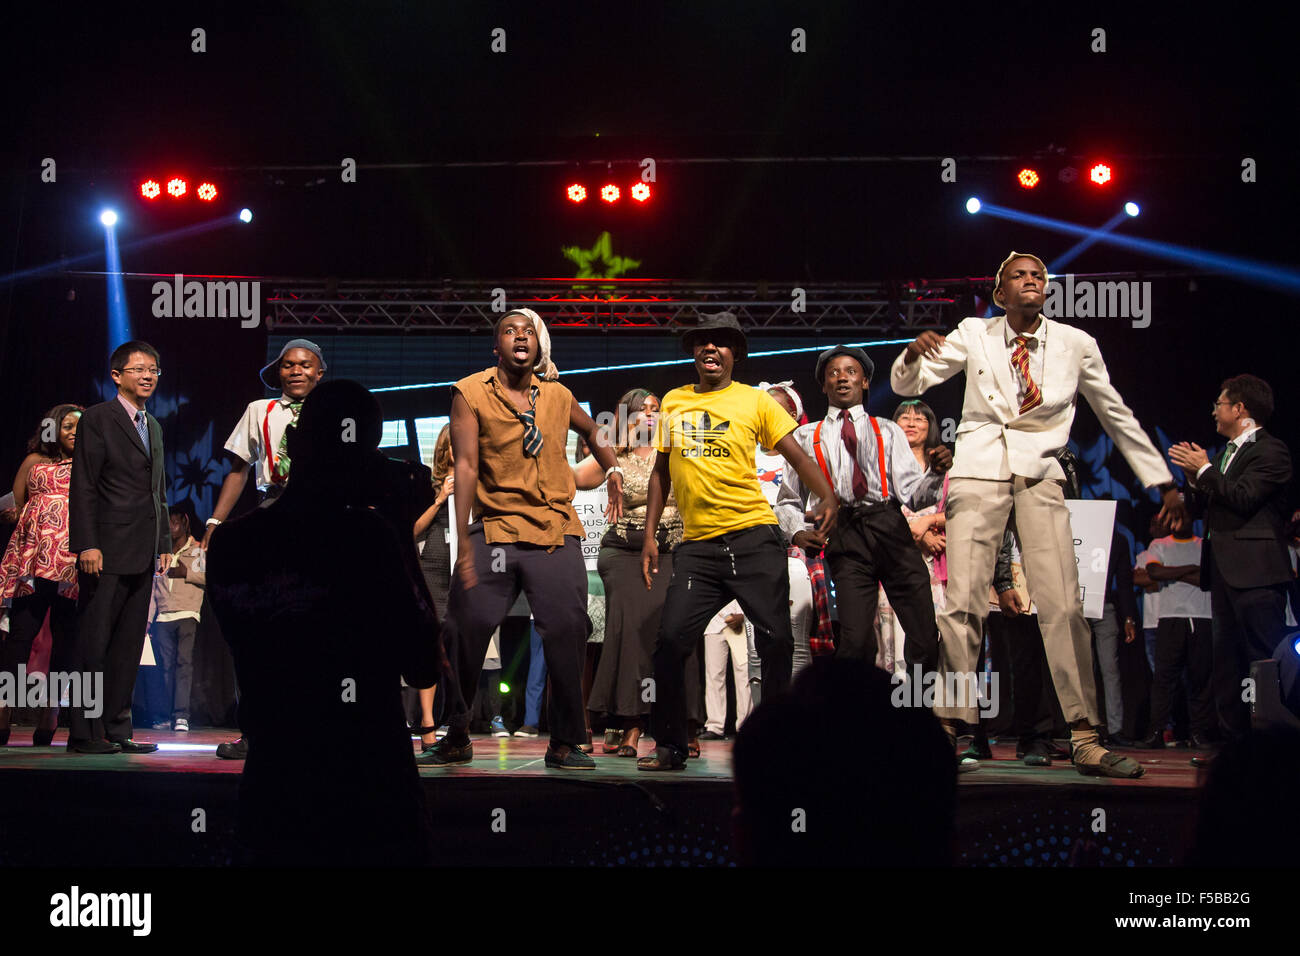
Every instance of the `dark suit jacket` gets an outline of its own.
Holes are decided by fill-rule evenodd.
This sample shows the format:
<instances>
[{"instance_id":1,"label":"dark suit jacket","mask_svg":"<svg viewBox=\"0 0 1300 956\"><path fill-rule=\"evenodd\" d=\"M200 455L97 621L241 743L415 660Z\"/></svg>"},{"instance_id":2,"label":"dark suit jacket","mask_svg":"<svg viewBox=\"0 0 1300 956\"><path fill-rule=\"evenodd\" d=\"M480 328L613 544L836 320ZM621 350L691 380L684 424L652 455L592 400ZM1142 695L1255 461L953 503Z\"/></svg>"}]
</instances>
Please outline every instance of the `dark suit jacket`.
<instances>
[{"instance_id":1,"label":"dark suit jacket","mask_svg":"<svg viewBox=\"0 0 1300 956\"><path fill-rule=\"evenodd\" d=\"M103 553L103 572L114 574L135 574L151 569L158 554L170 552L171 541L164 489L163 447L161 430L157 420L146 412L153 456L147 454L133 423L116 395L112 400L90 407L82 414L77 429L70 486L69 550L75 554L96 548Z\"/></svg>"},{"instance_id":2,"label":"dark suit jacket","mask_svg":"<svg viewBox=\"0 0 1300 956\"><path fill-rule=\"evenodd\" d=\"M1287 491L1292 474L1291 456L1285 444L1261 429L1236 454L1223 474L1215 461L1195 482L1193 501L1203 507L1208 534L1202 551L1201 588L1210 589L1215 569L1229 586L1236 588L1261 587L1292 582L1292 570L1283 533L1288 516Z\"/></svg>"}]
</instances>

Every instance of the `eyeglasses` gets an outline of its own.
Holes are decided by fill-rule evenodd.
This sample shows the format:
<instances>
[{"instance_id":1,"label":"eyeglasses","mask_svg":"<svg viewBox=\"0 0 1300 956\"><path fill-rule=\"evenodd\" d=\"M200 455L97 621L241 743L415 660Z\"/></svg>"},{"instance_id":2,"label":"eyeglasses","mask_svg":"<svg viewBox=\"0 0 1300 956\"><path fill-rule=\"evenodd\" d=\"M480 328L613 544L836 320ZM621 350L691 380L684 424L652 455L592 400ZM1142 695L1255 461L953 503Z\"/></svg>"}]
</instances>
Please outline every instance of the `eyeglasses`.
<instances>
[{"instance_id":1,"label":"eyeglasses","mask_svg":"<svg viewBox=\"0 0 1300 956\"><path fill-rule=\"evenodd\" d=\"M1214 409L1222 405L1231 406L1235 405L1240 403L1228 401L1219 400L1214 403Z\"/></svg>"},{"instance_id":2,"label":"eyeglasses","mask_svg":"<svg viewBox=\"0 0 1300 956\"><path fill-rule=\"evenodd\" d=\"M143 375L147 373L154 377L160 377L162 373L161 369L157 367L152 367L135 366L123 368L121 371L131 373L138 376Z\"/></svg>"}]
</instances>

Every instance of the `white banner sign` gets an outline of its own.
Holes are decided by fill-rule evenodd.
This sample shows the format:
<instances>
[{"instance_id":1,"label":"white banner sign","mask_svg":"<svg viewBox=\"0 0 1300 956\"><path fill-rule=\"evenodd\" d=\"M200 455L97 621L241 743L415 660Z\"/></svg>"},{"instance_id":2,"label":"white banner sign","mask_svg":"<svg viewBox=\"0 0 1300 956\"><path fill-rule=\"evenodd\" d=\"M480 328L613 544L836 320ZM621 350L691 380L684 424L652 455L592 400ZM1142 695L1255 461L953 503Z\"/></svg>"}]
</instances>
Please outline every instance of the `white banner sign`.
<instances>
[{"instance_id":1,"label":"white banner sign","mask_svg":"<svg viewBox=\"0 0 1300 956\"><path fill-rule=\"evenodd\" d=\"M603 485L595 490L580 490L575 493L573 505L585 529L585 538L583 544L583 556L587 570L595 571L601 540L606 532L607 524L605 517L605 510L607 506L607 486Z\"/></svg>"},{"instance_id":2,"label":"white banner sign","mask_svg":"<svg viewBox=\"0 0 1300 956\"><path fill-rule=\"evenodd\" d=\"M1069 499L1065 502L1069 510L1081 598L1086 618L1101 619L1107 590L1108 568L1117 504L1112 500L1091 500ZM1017 541L1013 546L1013 571L1018 585L1023 581L1020 552Z\"/></svg>"}]
</instances>

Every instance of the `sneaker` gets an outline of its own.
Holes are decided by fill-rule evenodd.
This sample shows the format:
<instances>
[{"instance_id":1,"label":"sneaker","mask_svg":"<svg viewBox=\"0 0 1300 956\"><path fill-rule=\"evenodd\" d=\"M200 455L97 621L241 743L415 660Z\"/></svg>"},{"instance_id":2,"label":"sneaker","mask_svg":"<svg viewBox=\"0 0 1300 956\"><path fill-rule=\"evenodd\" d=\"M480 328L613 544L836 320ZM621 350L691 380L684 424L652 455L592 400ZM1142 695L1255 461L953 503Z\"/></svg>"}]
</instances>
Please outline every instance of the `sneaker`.
<instances>
[{"instance_id":1,"label":"sneaker","mask_svg":"<svg viewBox=\"0 0 1300 956\"><path fill-rule=\"evenodd\" d=\"M189 724L187 719L179 718L173 722L172 729L175 732L183 732L187 733L189 730Z\"/></svg>"},{"instance_id":2,"label":"sneaker","mask_svg":"<svg viewBox=\"0 0 1300 956\"><path fill-rule=\"evenodd\" d=\"M537 738L540 732L536 726L528 725L524 725L515 731L513 737L530 738Z\"/></svg>"},{"instance_id":3,"label":"sneaker","mask_svg":"<svg viewBox=\"0 0 1300 956\"><path fill-rule=\"evenodd\" d=\"M512 736L505 726L501 716L497 715L492 720L490 724L490 732L493 737L508 737Z\"/></svg>"},{"instance_id":4,"label":"sneaker","mask_svg":"<svg viewBox=\"0 0 1300 956\"><path fill-rule=\"evenodd\" d=\"M466 739L462 745L453 745L445 738L415 758L416 764L422 766L449 766L469 764L473 757L473 750L472 741Z\"/></svg>"},{"instance_id":5,"label":"sneaker","mask_svg":"<svg viewBox=\"0 0 1300 956\"><path fill-rule=\"evenodd\" d=\"M545 766L549 768L571 770L593 770L597 766L594 758L575 747L569 747L566 754L561 758L553 745L548 747L545 756Z\"/></svg>"},{"instance_id":6,"label":"sneaker","mask_svg":"<svg viewBox=\"0 0 1300 956\"><path fill-rule=\"evenodd\" d=\"M156 731L168 731L172 730L172 725L170 721L160 721L152 723L151 728Z\"/></svg>"}]
</instances>

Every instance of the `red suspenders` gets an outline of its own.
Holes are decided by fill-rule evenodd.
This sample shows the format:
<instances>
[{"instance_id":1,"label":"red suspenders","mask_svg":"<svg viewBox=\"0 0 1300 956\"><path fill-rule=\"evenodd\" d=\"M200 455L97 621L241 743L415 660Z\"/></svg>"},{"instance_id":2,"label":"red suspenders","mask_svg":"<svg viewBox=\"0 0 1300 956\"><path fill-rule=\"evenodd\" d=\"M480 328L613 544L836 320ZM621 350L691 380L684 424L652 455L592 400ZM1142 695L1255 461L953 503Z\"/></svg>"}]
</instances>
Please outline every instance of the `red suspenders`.
<instances>
[{"instance_id":1,"label":"red suspenders","mask_svg":"<svg viewBox=\"0 0 1300 956\"><path fill-rule=\"evenodd\" d=\"M889 496L887 474L882 433L877 421L873 416L867 415L876 436L878 456L878 466L882 487L882 500L887 500ZM824 420L816 425L813 443L817 463L833 489L834 484L821 447L820 434Z\"/></svg>"}]
</instances>

